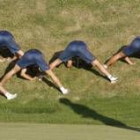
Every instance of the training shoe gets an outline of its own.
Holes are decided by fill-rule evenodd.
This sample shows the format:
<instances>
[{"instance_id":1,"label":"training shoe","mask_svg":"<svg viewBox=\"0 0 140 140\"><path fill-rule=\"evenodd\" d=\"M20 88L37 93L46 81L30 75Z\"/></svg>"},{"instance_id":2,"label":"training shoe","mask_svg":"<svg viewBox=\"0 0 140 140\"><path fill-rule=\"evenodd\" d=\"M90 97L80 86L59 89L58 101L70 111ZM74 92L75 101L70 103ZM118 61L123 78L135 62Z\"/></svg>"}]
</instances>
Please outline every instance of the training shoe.
<instances>
[{"instance_id":1,"label":"training shoe","mask_svg":"<svg viewBox=\"0 0 140 140\"><path fill-rule=\"evenodd\" d=\"M112 76L109 78L111 83L116 83L118 81L118 77L114 77Z\"/></svg>"},{"instance_id":2,"label":"training shoe","mask_svg":"<svg viewBox=\"0 0 140 140\"><path fill-rule=\"evenodd\" d=\"M16 98L17 96L17 94L9 94L7 98L7 100L11 100Z\"/></svg>"},{"instance_id":3,"label":"training shoe","mask_svg":"<svg viewBox=\"0 0 140 140\"><path fill-rule=\"evenodd\" d=\"M62 94L63 93L65 95L69 93L69 91L70 90L67 89L63 90Z\"/></svg>"}]
</instances>

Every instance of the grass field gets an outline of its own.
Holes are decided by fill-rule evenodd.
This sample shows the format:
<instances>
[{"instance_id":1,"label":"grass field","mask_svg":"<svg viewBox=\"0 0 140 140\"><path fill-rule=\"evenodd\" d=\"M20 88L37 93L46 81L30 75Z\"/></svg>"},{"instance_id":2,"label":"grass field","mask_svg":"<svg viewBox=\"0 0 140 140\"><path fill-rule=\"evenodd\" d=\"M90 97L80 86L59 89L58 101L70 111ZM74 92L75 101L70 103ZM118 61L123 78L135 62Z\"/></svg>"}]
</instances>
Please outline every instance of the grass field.
<instances>
[{"instance_id":1,"label":"grass field","mask_svg":"<svg viewBox=\"0 0 140 140\"><path fill-rule=\"evenodd\" d=\"M103 134L103 138L105 139L104 135L108 135L111 134L111 139L115 140L113 134L119 139L120 133L124 136L123 140L138 139L138 131L131 131L140 128L140 75L140 61L136 58L132 58L136 62L136 66L130 66L120 61L108 70L120 78L117 84L111 84L98 73L98 70L93 68L89 70L78 68L66 69L63 65L53 70L60 79L65 87L69 88L71 92L68 96L64 96L53 86L48 76L43 82L35 81L31 82L14 76L5 86L11 93L18 93L18 98L12 101L8 101L1 96L0 99L0 122L15 122L38 123L61 124L89 124L89 131L92 131L92 127L95 132L94 136L98 137L98 134L95 128L100 127ZM36 48L41 50L44 54L47 61L49 61L55 52L64 49L69 42L76 39L85 41L88 45L91 51L102 63L114 53L122 46L130 43L132 39L140 34L139 26L140 18L140 0L69 0L0 0L0 30L8 30L12 32L23 50L25 51L31 48ZM0 72L2 77L8 66L9 62L1 63ZM104 131L104 125L108 125L108 132ZM2 133L4 138L5 132L6 126ZM59 126L55 128L59 131ZM109 132L114 130L114 134ZM89 137L88 132L85 136ZM74 130L68 130L73 133ZM16 139L22 139L20 136ZM19 128L15 125L15 129ZM23 126L19 126L20 130ZM35 126L31 125L31 129ZM77 133L80 134L85 138L80 132ZM63 140L63 136L59 135ZM3 129L6 124L3 124ZM94 127L94 125L100 125L98 126ZM35 136L31 137L32 140ZM47 127L47 131L50 131ZM77 136L75 139L78 140Z\"/></svg>"},{"instance_id":2,"label":"grass field","mask_svg":"<svg viewBox=\"0 0 140 140\"><path fill-rule=\"evenodd\" d=\"M135 131L125 130L127 129L116 128L107 126L93 125L95 126L83 125L58 125L38 124L26 124L20 123L16 124L7 124L3 123L5 124L0 124L1 129L0 134L1 139L8 140L32 140L40 140L38 139L45 140L89 140L102 140L100 139L109 140L133 140L131 139L136 140L140 139L140 135L139 132ZM8 136L7 134L8 131Z\"/></svg>"}]
</instances>

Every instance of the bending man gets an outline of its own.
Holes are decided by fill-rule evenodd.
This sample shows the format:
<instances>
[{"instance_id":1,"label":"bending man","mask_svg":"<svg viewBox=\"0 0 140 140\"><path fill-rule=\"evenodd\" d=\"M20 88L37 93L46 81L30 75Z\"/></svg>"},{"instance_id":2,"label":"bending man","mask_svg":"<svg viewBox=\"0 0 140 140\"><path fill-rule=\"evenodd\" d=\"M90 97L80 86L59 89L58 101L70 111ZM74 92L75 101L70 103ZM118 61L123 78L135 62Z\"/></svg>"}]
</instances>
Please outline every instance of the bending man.
<instances>
[{"instance_id":1,"label":"bending man","mask_svg":"<svg viewBox=\"0 0 140 140\"><path fill-rule=\"evenodd\" d=\"M103 66L96 58L96 57L92 55L88 49L86 44L82 41L72 41L74 42L70 42L69 44L64 51L65 52L62 52L58 58L50 64L50 68L53 69L57 66L61 64L62 62L66 62L68 61L68 65L70 68L72 64L72 61L69 61L70 60L74 57L77 56L84 60L86 63L90 64L95 67L95 66L112 82L110 83L114 83L116 82L118 78L117 77L113 77Z\"/></svg>"},{"instance_id":2,"label":"bending man","mask_svg":"<svg viewBox=\"0 0 140 140\"><path fill-rule=\"evenodd\" d=\"M0 90L3 95L6 96L6 97L8 100L16 98L17 94L12 94L7 91L3 86L11 77L22 69L23 69L31 65L38 65L42 71L43 71L50 76L54 83L58 86L60 90L63 94L67 94L68 92L68 90L64 88L59 80L56 76L52 71L48 65L45 61L43 55L40 51L35 49L32 49L28 51L21 57L21 59L17 61L17 63L13 69L6 74L0 83ZM33 79L29 76L31 75L25 75L29 77L25 77L28 79Z\"/></svg>"}]
</instances>

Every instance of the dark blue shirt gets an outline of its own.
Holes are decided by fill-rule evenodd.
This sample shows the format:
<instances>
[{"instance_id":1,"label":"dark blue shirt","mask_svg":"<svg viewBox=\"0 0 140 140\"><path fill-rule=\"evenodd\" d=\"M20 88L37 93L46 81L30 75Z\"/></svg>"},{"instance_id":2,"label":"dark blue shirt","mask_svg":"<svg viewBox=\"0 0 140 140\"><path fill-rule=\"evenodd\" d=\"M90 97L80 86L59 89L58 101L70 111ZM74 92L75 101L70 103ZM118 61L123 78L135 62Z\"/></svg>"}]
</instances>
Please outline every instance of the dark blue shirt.
<instances>
[{"instance_id":1,"label":"dark blue shirt","mask_svg":"<svg viewBox=\"0 0 140 140\"><path fill-rule=\"evenodd\" d=\"M30 50L29 50L26 52L25 53L21 58L22 59L18 60L17 65L22 68L23 68L27 67L31 65L35 65L39 66L42 71L45 71L50 69L49 66L44 59L44 58L43 54L38 50L36 49L32 49Z\"/></svg>"}]
</instances>

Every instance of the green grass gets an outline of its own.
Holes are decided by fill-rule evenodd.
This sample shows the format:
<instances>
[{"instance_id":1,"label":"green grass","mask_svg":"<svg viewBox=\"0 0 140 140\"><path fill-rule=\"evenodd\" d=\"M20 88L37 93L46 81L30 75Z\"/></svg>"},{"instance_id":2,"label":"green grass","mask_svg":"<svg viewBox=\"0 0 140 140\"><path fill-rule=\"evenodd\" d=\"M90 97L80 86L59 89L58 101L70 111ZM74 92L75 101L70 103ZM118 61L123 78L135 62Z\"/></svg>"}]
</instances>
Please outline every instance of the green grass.
<instances>
[{"instance_id":1,"label":"green grass","mask_svg":"<svg viewBox=\"0 0 140 140\"><path fill-rule=\"evenodd\" d=\"M117 139L124 140L131 140L133 139L138 140L140 137L139 133L136 131L132 131L119 128L116 128L107 126L91 125L93 126L85 125L62 125L38 124L31 124L17 123L19 124L13 123L8 124L6 123L0 123L0 126L2 129L0 133L0 135L1 139L12 140L18 139L23 140L39 140L37 139L46 140L57 140L55 139L62 140L86 140L102 140L100 139L109 140L119 140ZM8 131L8 135L7 133Z\"/></svg>"},{"instance_id":2,"label":"green grass","mask_svg":"<svg viewBox=\"0 0 140 140\"><path fill-rule=\"evenodd\" d=\"M119 62L108 70L119 77L119 80L117 84L111 84L105 79L100 76L96 69L87 70L74 68L67 70L63 65L54 70L64 85L66 87L70 89L71 93L66 96L61 95L61 93L52 86L48 85L44 82L35 81L31 82L15 77L10 80L5 87L12 93L18 93L18 98L13 101L8 101L2 97L0 99L0 122L32 122L43 123L94 124L121 125L127 127L140 127L140 115L139 111L140 105L140 83L139 81L140 75L139 71L140 67L140 61L134 58L136 65L132 67L122 62ZM44 54L48 62L54 53L55 52L64 49L69 42L73 40L78 39L85 41L95 56L102 62L103 62L115 52L123 45L130 43L135 36L139 35L140 10L139 5L140 0L97 0L40 0L0 0L0 29L4 29L12 32L23 50L25 51L31 48L36 48L41 50ZM1 64L0 71L2 76L8 65L8 62Z\"/></svg>"}]
</instances>

